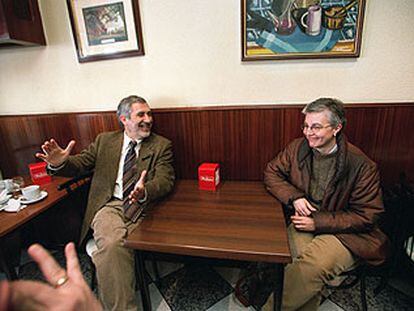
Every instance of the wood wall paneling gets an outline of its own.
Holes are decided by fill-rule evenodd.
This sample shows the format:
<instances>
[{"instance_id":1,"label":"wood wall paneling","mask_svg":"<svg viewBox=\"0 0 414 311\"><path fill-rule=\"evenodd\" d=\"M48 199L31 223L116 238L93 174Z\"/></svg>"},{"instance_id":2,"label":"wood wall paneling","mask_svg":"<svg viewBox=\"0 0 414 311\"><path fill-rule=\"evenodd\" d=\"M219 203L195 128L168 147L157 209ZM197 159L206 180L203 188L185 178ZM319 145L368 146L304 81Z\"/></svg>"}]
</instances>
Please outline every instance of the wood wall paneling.
<instances>
[{"instance_id":1,"label":"wood wall paneling","mask_svg":"<svg viewBox=\"0 0 414 311\"><path fill-rule=\"evenodd\" d=\"M154 109L156 132L172 140L174 145L176 173L179 179L193 179L197 178L197 166L203 162L218 162L221 166L223 179L234 180L262 180L264 166L291 140L302 135L300 128L303 118L300 106L247 106L162 109ZM28 174L27 164L37 161L33 155L39 150L43 141L52 137L65 146L71 139L76 139L75 154L91 143L99 132L119 129L115 113L111 112L71 113L36 115L0 116L0 167L5 177ZM404 171L409 176L414 176L414 136L410 130L410 121L414 119L414 103L406 104L381 104L347 105L348 126L345 131L350 141L366 152L379 166L382 179L386 185L397 180L400 173Z\"/></svg>"}]
</instances>

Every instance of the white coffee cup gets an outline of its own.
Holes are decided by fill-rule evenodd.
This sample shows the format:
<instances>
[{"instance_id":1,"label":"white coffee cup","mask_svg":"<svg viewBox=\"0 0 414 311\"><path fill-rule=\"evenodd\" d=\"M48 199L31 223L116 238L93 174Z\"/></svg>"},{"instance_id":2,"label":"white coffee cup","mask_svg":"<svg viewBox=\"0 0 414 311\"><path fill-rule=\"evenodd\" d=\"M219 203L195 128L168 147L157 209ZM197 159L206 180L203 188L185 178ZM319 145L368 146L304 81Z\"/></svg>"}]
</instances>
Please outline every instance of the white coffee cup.
<instances>
[{"instance_id":1,"label":"white coffee cup","mask_svg":"<svg viewBox=\"0 0 414 311\"><path fill-rule=\"evenodd\" d=\"M37 185L32 185L26 187L21 190L22 191L22 195L28 200L33 200L39 197L41 193L40 192L40 187Z\"/></svg>"},{"instance_id":2,"label":"white coffee cup","mask_svg":"<svg viewBox=\"0 0 414 311\"><path fill-rule=\"evenodd\" d=\"M8 193L12 191L14 187L13 180L11 179L7 179L0 181L2 190L3 189L6 189Z\"/></svg>"}]
</instances>

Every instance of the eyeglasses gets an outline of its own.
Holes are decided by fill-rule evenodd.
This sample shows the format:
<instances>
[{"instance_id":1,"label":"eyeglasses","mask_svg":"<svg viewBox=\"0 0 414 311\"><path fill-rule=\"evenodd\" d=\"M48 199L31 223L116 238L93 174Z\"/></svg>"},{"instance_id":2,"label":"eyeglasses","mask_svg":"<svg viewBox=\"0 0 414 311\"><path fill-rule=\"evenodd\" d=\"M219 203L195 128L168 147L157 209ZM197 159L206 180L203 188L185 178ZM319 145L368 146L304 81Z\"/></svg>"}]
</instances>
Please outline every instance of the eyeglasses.
<instances>
[{"instance_id":1,"label":"eyeglasses","mask_svg":"<svg viewBox=\"0 0 414 311\"><path fill-rule=\"evenodd\" d=\"M332 127L332 125L330 124L324 126L316 124L309 126L305 124L301 126L302 131L306 131L310 130L311 132L316 134L321 131L321 130L325 128Z\"/></svg>"}]
</instances>

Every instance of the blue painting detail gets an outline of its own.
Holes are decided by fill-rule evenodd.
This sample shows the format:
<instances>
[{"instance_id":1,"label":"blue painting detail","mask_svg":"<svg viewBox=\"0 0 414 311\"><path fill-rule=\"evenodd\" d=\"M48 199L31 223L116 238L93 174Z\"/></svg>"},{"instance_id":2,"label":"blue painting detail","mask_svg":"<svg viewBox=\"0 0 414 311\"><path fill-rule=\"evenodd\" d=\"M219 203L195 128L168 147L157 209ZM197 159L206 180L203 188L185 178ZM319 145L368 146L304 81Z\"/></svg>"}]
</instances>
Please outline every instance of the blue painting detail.
<instances>
[{"instance_id":1,"label":"blue painting detail","mask_svg":"<svg viewBox=\"0 0 414 311\"><path fill-rule=\"evenodd\" d=\"M339 37L339 32L325 29L323 29L319 35L314 37L310 37L305 34L297 27L292 34L288 36L278 36L274 30L270 33L266 31L262 31L256 42L259 45L269 49L276 53L285 53L308 52L325 52L330 51L337 42Z\"/></svg>"}]
</instances>

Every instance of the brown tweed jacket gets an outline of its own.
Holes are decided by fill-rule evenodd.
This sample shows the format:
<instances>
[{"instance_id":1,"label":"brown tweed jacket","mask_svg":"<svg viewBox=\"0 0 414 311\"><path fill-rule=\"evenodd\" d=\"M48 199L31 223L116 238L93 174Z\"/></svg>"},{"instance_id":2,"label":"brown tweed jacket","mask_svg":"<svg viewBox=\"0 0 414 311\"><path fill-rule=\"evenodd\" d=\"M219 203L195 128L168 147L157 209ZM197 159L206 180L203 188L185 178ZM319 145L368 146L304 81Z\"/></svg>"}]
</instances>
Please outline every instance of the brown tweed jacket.
<instances>
[{"instance_id":1,"label":"brown tweed jacket","mask_svg":"<svg viewBox=\"0 0 414 311\"><path fill-rule=\"evenodd\" d=\"M56 173L63 176L73 176L93 170L94 174L92 179L87 206L81 232L80 243L84 240L89 229L93 218L99 209L103 207L112 197L115 185L119 164L123 140L123 131L116 131L99 134L94 142L87 148L77 155L70 156L64 167ZM144 139L141 145L137 162L137 175L139 176L143 170L147 170L145 185L147 193L147 201L144 203L145 207L152 204L156 201L170 192L173 188L175 177L173 166L173 155L171 142L165 138L156 134L152 133L148 138Z\"/></svg>"}]
</instances>

